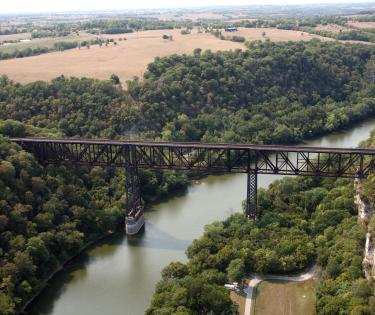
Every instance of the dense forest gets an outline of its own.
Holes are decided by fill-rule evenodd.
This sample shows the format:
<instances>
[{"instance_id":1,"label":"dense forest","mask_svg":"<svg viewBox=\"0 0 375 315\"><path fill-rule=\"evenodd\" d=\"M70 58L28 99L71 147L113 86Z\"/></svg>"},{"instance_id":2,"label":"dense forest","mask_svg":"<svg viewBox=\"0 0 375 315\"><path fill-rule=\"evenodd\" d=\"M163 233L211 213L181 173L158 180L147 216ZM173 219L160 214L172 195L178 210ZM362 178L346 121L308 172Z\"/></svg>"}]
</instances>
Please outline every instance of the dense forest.
<instances>
[{"instance_id":1,"label":"dense forest","mask_svg":"<svg viewBox=\"0 0 375 315\"><path fill-rule=\"evenodd\" d=\"M374 109L372 95L372 79L370 74L373 66L372 48L361 46L350 46L315 41L308 43L251 43L247 51L238 51L213 53L209 51L203 52L196 50L193 56L175 56L164 58L156 58L155 62L149 65L144 82L136 80L128 83L129 94L140 104L141 118L138 127L152 137L161 137L165 140L202 140L208 142L292 143L322 133L326 133L372 115Z\"/></svg>"},{"instance_id":2,"label":"dense forest","mask_svg":"<svg viewBox=\"0 0 375 315\"><path fill-rule=\"evenodd\" d=\"M124 174L123 170L106 170L99 168L68 169L62 166L43 167L31 156L9 141L8 137L21 136L79 137L134 138L265 143L294 143L309 137L341 128L374 114L373 48L359 45L353 46L313 41L309 43L252 43L247 51L216 52L196 50L193 55L158 58L150 64L143 80L137 79L121 83L115 75L106 81L60 77L48 82L36 82L24 85L13 82L4 76L0 77L0 288L0 308L6 314L12 315L41 288L44 280L68 258L78 253L85 244L115 228L122 221ZM194 242L188 250L189 263L185 265L177 263L170 266L163 272L163 279L159 284L149 314L199 314L199 308L206 313L223 310L229 314L236 311L221 284L228 279L242 279L245 270L287 272L300 270L315 259L327 272L327 280L318 291L318 301L326 311L337 304L337 296L343 299L357 286L362 286L362 274L358 264L359 254L348 260L346 253L358 252L363 240L362 229L353 220L352 183L348 181L316 180L284 180L259 194L259 204L264 216L257 224L247 221L243 215L236 215L223 222L210 225L202 238ZM189 180L185 173L144 171L141 175L142 196L145 202L166 195L172 190L185 188ZM348 310L354 307L370 308L368 295L359 298L353 293L345 303ZM343 235L350 229L354 242L342 244ZM332 251L321 250L327 246L332 247ZM330 265L340 266L330 272ZM283 240L275 246L275 239Z\"/></svg>"}]
</instances>

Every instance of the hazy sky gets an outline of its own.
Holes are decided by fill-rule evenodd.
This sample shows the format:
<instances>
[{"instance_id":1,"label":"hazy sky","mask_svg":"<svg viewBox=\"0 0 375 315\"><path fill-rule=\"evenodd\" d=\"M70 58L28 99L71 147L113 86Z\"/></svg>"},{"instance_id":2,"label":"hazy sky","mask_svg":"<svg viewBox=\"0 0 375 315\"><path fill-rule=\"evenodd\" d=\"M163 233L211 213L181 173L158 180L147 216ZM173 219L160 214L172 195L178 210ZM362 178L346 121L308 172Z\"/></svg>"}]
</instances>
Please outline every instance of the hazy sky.
<instances>
[{"instance_id":1,"label":"hazy sky","mask_svg":"<svg viewBox=\"0 0 375 315\"><path fill-rule=\"evenodd\" d=\"M185 6L193 7L221 5L237 5L272 4L299 4L322 3L355 3L366 2L363 0L284 0L280 1L272 0L176 0L174 1L168 0L90 0L0 0L0 13L33 12L71 11L90 10L134 9L152 8L187 7Z\"/></svg>"}]
</instances>

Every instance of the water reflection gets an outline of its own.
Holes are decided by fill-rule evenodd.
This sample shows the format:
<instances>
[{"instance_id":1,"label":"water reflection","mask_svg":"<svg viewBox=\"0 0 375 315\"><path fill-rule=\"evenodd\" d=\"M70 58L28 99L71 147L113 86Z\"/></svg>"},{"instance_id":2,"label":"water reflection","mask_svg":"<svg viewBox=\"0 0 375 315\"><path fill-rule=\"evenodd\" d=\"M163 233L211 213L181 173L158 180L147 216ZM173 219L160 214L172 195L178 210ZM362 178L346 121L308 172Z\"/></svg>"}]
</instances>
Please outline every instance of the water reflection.
<instances>
[{"instance_id":1,"label":"water reflection","mask_svg":"<svg viewBox=\"0 0 375 315\"><path fill-rule=\"evenodd\" d=\"M152 248L156 249L169 250L184 251L190 244L192 240L182 240L178 239L164 230L160 229L154 224L150 222L147 222L143 233L134 237L128 237L127 240L128 245L132 246L136 246L146 248Z\"/></svg>"}]
</instances>

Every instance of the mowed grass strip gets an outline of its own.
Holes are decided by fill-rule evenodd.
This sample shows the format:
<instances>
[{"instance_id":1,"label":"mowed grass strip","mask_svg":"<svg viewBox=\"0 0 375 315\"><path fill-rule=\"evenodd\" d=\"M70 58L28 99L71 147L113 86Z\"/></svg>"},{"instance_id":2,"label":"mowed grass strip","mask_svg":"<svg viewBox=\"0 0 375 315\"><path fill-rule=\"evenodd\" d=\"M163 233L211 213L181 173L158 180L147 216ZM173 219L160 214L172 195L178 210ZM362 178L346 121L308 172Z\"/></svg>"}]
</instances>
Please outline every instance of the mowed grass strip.
<instances>
[{"instance_id":1,"label":"mowed grass strip","mask_svg":"<svg viewBox=\"0 0 375 315\"><path fill-rule=\"evenodd\" d=\"M230 294L231 300L237 304L239 313L241 315L243 315L245 311L246 298L246 294L244 293L238 293L231 291Z\"/></svg>"},{"instance_id":2,"label":"mowed grass strip","mask_svg":"<svg viewBox=\"0 0 375 315\"><path fill-rule=\"evenodd\" d=\"M308 315L314 315L315 293L317 282L316 280L308 280L303 282L270 281L263 281L257 286L255 294L255 301L252 312L253 315L301 315L299 314Z\"/></svg>"}]
</instances>

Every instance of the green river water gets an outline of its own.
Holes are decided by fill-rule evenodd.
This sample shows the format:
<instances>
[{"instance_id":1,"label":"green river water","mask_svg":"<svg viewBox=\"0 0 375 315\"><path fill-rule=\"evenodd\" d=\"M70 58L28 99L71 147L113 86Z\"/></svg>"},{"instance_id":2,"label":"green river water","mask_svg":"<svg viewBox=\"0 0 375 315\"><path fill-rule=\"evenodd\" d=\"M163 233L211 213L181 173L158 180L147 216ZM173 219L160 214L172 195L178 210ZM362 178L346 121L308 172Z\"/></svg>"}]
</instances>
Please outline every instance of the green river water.
<instances>
[{"instance_id":1,"label":"green river water","mask_svg":"<svg viewBox=\"0 0 375 315\"><path fill-rule=\"evenodd\" d=\"M165 201L149 206L146 213L146 225L145 232L137 237L129 238L120 233L112 236L96 244L77 257L52 279L42 293L28 308L26 313L32 315L40 314L47 315L142 315L145 309L149 306L156 282L160 279L160 270L172 261L186 261L185 250L193 239L203 234L203 226L216 220L222 220L232 213L241 210L241 203L246 195L246 174L228 174L218 176L208 176L199 181L194 181L183 194L172 196ZM339 133L334 133L305 143L314 146L355 147L363 140L368 138L371 130L375 125L375 118ZM258 187L267 187L273 181L282 177L271 175L260 175L258 179Z\"/></svg>"}]
</instances>

